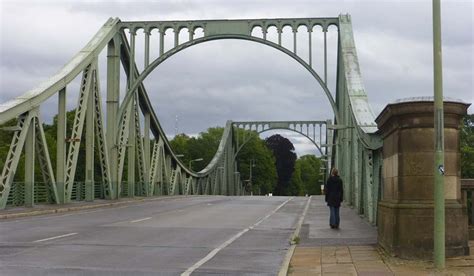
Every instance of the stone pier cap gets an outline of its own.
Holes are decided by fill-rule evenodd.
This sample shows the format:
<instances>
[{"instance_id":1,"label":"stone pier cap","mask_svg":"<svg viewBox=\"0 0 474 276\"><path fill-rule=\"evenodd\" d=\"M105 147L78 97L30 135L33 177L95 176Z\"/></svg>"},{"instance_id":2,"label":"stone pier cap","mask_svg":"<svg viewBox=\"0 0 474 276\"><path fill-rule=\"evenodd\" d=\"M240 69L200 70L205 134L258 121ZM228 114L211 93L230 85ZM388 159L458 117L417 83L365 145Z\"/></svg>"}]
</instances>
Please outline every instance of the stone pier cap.
<instances>
[{"instance_id":1,"label":"stone pier cap","mask_svg":"<svg viewBox=\"0 0 474 276\"><path fill-rule=\"evenodd\" d=\"M393 103L389 103L380 113L375 120L379 129L377 133L382 134L386 134L381 129L381 127L386 125L387 121L395 115L428 113L432 112L434 115L434 105L426 105L426 103L434 103L434 96L420 96L418 97L411 97L399 99L395 100ZM444 113L453 113L451 112L464 114L471 104L463 100L449 97L443 97L444 106Z\"/></svg>"}]
</instances>

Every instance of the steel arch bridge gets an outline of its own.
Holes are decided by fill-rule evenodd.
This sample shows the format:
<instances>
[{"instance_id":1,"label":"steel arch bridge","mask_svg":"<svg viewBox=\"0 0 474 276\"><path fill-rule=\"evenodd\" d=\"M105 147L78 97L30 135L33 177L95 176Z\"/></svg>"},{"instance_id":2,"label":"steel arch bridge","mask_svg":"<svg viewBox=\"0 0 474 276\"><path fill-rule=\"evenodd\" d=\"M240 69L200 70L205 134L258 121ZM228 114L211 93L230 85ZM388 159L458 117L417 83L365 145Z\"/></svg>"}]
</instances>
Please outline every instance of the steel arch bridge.
<instances>
[{"instance_id":1,"label":"steel arch bridge","mask_svg":"<svg viewBox=\"0 0 474 276\"><path fill-rule=\"evenodd\" d=\"M4 128L13 132L13 137L0 178L0 208L4 209L14 196L13 190L21 190L22 204L33 207L37 193L35 188L38 182L34 178L35 157L39 163L47 196L51 203L60 204L71 202L82 188L85 200L93 200L96 189L100 188L107 199L138 195L149 196L155 195L198 194L243 195L244 191L235 160L240 146L235 128L248 126L265 131L272 128L284 128L299 132L311 139L303 130L297 131L295 126L324 125L329 131L324 144L313 142L328 159L328 165L339 167L345 184L345 199L367 217L370 222L375 223L380 181L381 161L381 140L376 131L375 116L368 102L361 75L353 35L350 15L342 15L332 18L286 18L268 19L126 22L113 17L109 19L83 49L56 74L30 91L0 105L0 125L16 119L16 127ZM333 112L335 125L325 121L288 122L288 126L280 122L227 123L219 147L212 161L201 171L195 172L186 167L174 153L154 111L143 82L152 71L171 56L187 48L210 41L222 39L238 39L250 41L273 47L294 59L312 75L326 95ZM39 107L51 96L58 96L58 125L56 143L57 151L56 164L52 164L42 125ZM327 43L326 34L330 26L335 26L338 32L336 90L330 91L327 80ZM80 73L82 75L71 135L66 137L66 101L69 85ZM312 35L314 26L321 27L324 38L324 52L323 77L316 72L312 63ZM99 82L98 57L102 51L107 51L106 113L102 109L102 95ZM297 32L301 26L305 26L309 44L307 61L297 50ZM136 56L137 30L144 30L144 70L138 70ZM159 38L159 56L153 61L150 57L150 42L152 30L157 30ZM21 156L25 156L25 181L22 187L13 181ZM293 46L290 50L282 45L282 35L284 27L290 27L293 35ZM85 144L85 172L78 172L77 165L80 145ZM173 47L165 51L165 35L169 29L174 32ZM278 42L267 40L267 33L270 28L277 28ZM93 177L95 162L100 165L102 179L96 181ZM85 173L85 183L75 183L76 173ZM125 71L127 86L120 88L121 69ZM179 33L184 30L190 35L187 41L179 41ZM263 37L252 36L254 28L261 28ZM203 37L195 36L196 29L202 29ZM94 160L95 149L99 154L98 160Z\"/></svg>"}]
</instances>

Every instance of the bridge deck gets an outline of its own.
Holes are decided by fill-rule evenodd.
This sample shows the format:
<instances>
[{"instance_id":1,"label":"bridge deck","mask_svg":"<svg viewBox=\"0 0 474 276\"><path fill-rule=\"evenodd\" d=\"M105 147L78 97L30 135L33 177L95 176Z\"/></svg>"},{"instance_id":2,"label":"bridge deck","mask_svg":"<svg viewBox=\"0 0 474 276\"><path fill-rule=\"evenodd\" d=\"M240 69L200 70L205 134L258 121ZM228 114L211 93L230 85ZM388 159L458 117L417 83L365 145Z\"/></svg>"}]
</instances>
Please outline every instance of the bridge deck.
<instances>
[{"instance_id":1,"label":"bridge deck","mask_svg":"<svg viewBox=\"0 0 474 276\"><path fill-rule=\"evenodd\" d=\"M196 274L214 274L239 275L246 273L277 275L289 247L289 240L309 198L298 197L291 199L287 197L241 197L197 196L191 197L149 201L109 208L5 220L0 221L0 275L17 275L32 274L37 275L77 273L107 275L120 272L120 275L153 274L157 272L176 275L187 271ZM328 211L321 197L314 197L303 224L301 245L352 243L359 244L375 241L375 230L349 209L343 209L341 227L339 232L328 229L327 222Z\"/></svg>"}]
</instances>

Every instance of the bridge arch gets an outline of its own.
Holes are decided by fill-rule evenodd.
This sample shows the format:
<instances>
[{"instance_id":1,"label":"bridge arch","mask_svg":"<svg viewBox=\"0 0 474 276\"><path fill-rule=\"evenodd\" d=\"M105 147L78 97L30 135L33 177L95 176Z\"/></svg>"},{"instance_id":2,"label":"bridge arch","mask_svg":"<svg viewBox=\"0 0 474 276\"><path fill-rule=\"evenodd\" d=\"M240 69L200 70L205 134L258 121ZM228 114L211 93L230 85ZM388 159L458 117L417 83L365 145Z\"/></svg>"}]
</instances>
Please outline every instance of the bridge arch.
<instances>
[{"instance_id":1,"label":"bridge arch","mask_svg":"<svg viewBox=\"0 0 474 276\"><path fill-rule=\"evenodd\" d=\"M317 149L321 156L328 154L324 152L323 148L327 148L328 140L328 136L332 136L328 127L332 122L329 120L326 121L266 121L232 122L233 126L239 129L250 131L254 131L258 134L261 134L265 132L276 130L282 130L297 133L308 139ZM252 137L244 137L244 141L238 145L236 155L240 152L240 151L251 138ZM323 129L325 132L324 137L325 141L323 145ZM319 134L319 145L318 142L317 143L317 134ZM317 126L319 126L319 132L317 133ZM310 126L312 127L312 131L310 130ZM305 130L303 126L306 126Z\"/></svg>"},{"instance_id":2,"label":"bridge arch","mask_svg":"<svg viewBox=\"0 0 474 276\"><path fill-rule=\"evenodd\" d=\"M134 80L132 85L128 89L118 113L118 124L121 123L127 107L130 101L133 99L134 93L143 82L159 65L172 56L185 49L195 45L210 41L228 39L237 39L251 41L272 47L286 54L295 60L305 68L313 77L318 83L323 90L333 111L333 114L337 121L339 121L339 114L336 103L329 89L323 80L312 67L296 54L278 44L267 40L249 35L229 34L220 34L216 35L206 36L185 42L169 50L149 64ZM119 124L116 129L120 129Z\"/></svg>"},{"instance_id":3,"label":"bridge arch","mask_svg":"<svg viewBox=\"0 0 474 276\"><path fill-rule=\"evenodd\" d=\"M317 149L321 156L325 155L324 154L321 146L314 140L306 134L297 130L286 128L271 128L273 129L268 129L257 132L259 134L261 134L269 131L278 130L290 131L291 132L297 133L303 136L309 140Z\"/></svg>"},{"instance_id":4,"label":"bridge arch","mask_svg":"<svg viewBox=\"0 0 474 276\"><path fill-rule=\"evenodd\" d=\"M124 22L117 18L110 18L82 50L78 53L55 75L26 93L4 103L0 103L0 124L14 118L18 119L10 147L0 179L0 209L5 208L15 172L22 152L34 158L33 150L23 150L23 145L45 144L44 139L35 142L31 125L37 124L37 108L51 96L57 95L59 99L58 118L66 118L66 89L78 74L82 73L79 97L71 137L66 137L66 131L57 131L57 148L65 148L65 142L71 143L69 149L58 157L57 169L60 189L56 198L58 202L70 202L81 142L80 136L84 134L97 142L100 153L99 163L103 174L102 186L109 190L110 198L119 198L126 156L133 156L126 161L130 171L137 171L140 179L149 180L150 162L145 153L150 154L150 134L154 135L155 141L162 139L165 157L158 161L157 180L164 179L161 187L177 183L177 169L186 177L191 177L195 180L193 190L210 193L217 189L223 189L218 194L231 195L241 194L241 181L237 177L237 165L232 155L235 151L233 127L227 122L224 134L215 156L204 170L197 172L190 171L174 154L150 102L143 81L151 71L169 57L188 47L208 41L222 39L237 39L251 41L270 46L287 54L307 69L325 91L336 119L334 127L334 138L331 146L334 150L333 164L342 169L341 174L345 184L345 198L372 222L376 222L377 200L380 183L380 175L377 167L381 160L381 138L377 131L374 114L368 102L359 65L350 16L342 15L332 18L293 18L214 20L204 20ZM293 44L293 52L281 45L281 33L283 26L292 29L293 39L297 37L297 26L307 25L310 46L312 29L318 24L325 33L330 25L335 25L338 31L336 88L334 99L326 84L316 72L297 54L296 39ZM169 29L169 36L174 36L174 45L165 53L160 38L160 57L150 63L149 54L149 31L156 28L161 38L165 35L163 31ZM98 56L106 46L110 52L107 56L107 125L103 124L102 102L99 81ZM145 29L145 70L140 73L137 68L135 52L135 32L140 29ZM197 38L189 31L190 40L179 45L179 30L185 28L194 31L199 25L205 37ZM90 161L85 164L90 171L94 171L94 142L85 143ZM124 101L120 96L120 69L124 69L128 84ZM277 29L278 44L265 39L265 32L274 25ZM263 39L251 36L251 24L263 29ZM136 139L136 133L142 133L140 110L144 116L144 139ZM93 191L94 179L86 174L89 191ZM129 185L138 180L133 172L127 175ZM52 164L47 155L39 155L44 158L46 171ZM33 176L34 165L28 167L28 175ZM123 31L127 29L131 31L129 41ZM28 201L32 206L34 197L29 193ZM88 135L94 132L94 128L98 129L96 137ZM48 181L54 186L56 181L52 178ZM29 190L35 186L29 181ZM61 129L67 128L61 123Z\"/></svg>"}]
</instances>

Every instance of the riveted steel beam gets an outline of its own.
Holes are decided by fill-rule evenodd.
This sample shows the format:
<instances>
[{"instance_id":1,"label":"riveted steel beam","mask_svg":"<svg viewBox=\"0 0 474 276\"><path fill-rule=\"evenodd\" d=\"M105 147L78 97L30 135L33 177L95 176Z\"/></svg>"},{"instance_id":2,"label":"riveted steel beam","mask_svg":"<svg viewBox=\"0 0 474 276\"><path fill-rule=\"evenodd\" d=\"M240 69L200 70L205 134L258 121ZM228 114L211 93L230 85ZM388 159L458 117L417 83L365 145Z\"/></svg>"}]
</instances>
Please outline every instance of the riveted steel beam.
<instances>
[{"instance_id":1,"label":"riveted steel beam","mask_svg":"<svg viewBox=\"0 0 474 276\"><path fill-rule=\"evenodd\" d=\"M74 121L72 129L71 137L67 140L70 144L66 162L65 196L65 202L69 202L71 199L72 191L74 183L74 179L76 172L77 160L79 153L80 142L86 114L87 110L87 104L91 88L93 70L95 69L95 64L91 64L84 70L82 78L81 83L79 94L78 103L75 114Z\"/></svg>"},{"instance_id":2,"label":"riveted steel beam","mask_svg":"<svg viewBox=\"0 0 474 276\"><path fill-rule=\"evenodd\" d=\"M58 204L59 202L59 198L56 181L55 179L51 161L47 143L41 119L38 112L35 122L35 133L36 135L35 146L40 167L44 182L47 186L48 198L52 202Z\"/></svg>"},{"instance_id":3,"label":"riveted steel beam","mask_svg":"<svg viewBox=\"0 0 474 276\"><path fill-rule=\"evenodd\" d=\"M381 140L375 133L374 117L369 105L363 85L349 15L342 15L334 18L290 18L226 20L147 21L121 22L117 19L110 19L83 50L70 63L51 79L29 93L14 100L0 105L0 124L12 118L20 117L0 180L0 208L5 206L11 182L28 133L26 124L33 122L36 140L34 144L44 177L48 182L55 183L45 141L42 137L39 117L26 118L43 102L55 93L59 95L57 146L59 147L56 168L59 192L55 197L59 202L68 202L71 198L77 166L77 158L84 123L86 128L86 199L90 200L94 180L89 173L93 168L93 146L97 145L102 173L102 183L106 198L116 198L120 196L125 159L128 155L128 185L122 189L132 196L136 190L140 194L214 194L237 195L243 193L242 184L236 172L235 156L252 134L242 137L233 131L234 126L260 133L272 129L286 129L299 133L312 141L325 159L328 174L332 165L342 168L341 172L346 186L346 198L355 195L350 201L373 222L375 218L380 175L376 171L379 165ZM216 154L209 164L200 172L193 172L176 157L154 111L142 81L166 59L189 47L219 39L241 39L258 43L275 48L290 56L309 71L323 89L334 112L334 125L325 121L253 122L227 123ZM65 137L65 113L66 87L80 72L84 72L71 137ZM339 33L336 91L330 91L327 84L328 76L327 63L327 32L330 25L336 26ZM107 132L103 126L97 66L97 55L107 45ZM319 76L314 70L312 60L312 28L317 25L322 27L324 36L324 62L323 75ZM136 33L140 28L144 30L145 50L144 70L140 72L136 66L135 53ZM303 59L297 51L297 31L300 26L306 26L309 43L309 60ZM150 35L152 29L157 29L160 36L159 58L150 61ZM281 35L285 26L290 26L294 39L291 50L282 46ZM120 102L120 63L129 81L123 100ZM164 50L165 33L170 27L174 32L174 45L170 50ZM278 44L267 40L267 31L274 26L278 34ZM179 31L187 28L190 41L179 43ZM252 36L252 30L257 27L262 29L264 39ZM194 38L196 28L202 28L205 37ZM143 114L145 124L143 138L140 123L140 110ZM71 145L65 160L65 140ZM138 166L138 183L134 175L136 161ZM155 137L154 146L150 145L150 132ZM130 39L125 35L124 29L130 30ZM31 147L24 150L31 155ZM137 190L133 185L143 185ZM91 135L95 126L95 135Z\"/></svg>"}]
</instances>

